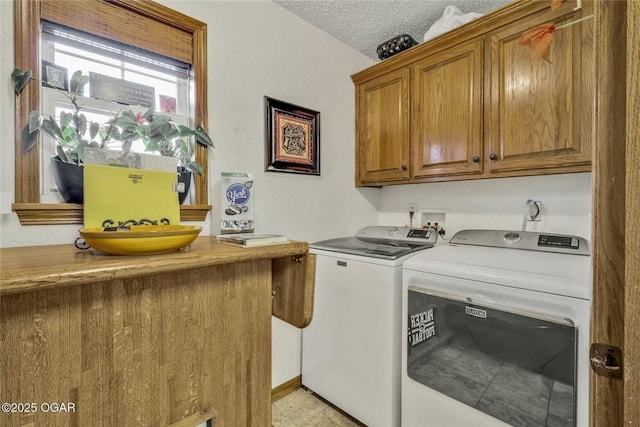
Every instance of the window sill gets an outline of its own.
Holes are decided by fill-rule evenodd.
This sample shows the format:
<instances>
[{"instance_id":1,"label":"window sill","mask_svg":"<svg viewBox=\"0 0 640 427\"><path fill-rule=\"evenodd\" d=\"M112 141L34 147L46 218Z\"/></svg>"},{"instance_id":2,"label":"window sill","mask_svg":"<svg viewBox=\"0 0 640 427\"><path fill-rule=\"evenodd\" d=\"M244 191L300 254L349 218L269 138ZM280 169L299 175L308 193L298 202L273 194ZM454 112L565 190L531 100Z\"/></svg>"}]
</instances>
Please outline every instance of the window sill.
<instances>
[{"instance_id":1,"label":"window sill","mask_svg":"<svg viewBox=\"0 0 640 427\"><path fill-rule=\"evenodd\" d=\"M67 203L61 204L25 203L14 203L11 208L18 215L21 225L54 225L77 224L83 224L83 205ZM181 221L204 221L208 212L212 209L212 205L180 205L181 217Z\"/></svg>"}]
</instances>

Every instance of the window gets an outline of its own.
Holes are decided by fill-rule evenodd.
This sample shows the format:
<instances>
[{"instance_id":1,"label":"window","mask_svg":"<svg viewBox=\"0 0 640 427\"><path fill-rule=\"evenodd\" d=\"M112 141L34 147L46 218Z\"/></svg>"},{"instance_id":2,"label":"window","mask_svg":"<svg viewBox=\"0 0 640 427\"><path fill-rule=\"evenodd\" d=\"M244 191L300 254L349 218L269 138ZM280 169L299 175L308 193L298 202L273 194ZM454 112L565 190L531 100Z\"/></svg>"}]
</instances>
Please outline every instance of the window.
<instances>
[{"instance_id":1,"label":"window","mask_svg":"<svg viewBox=\"0 0 640 427\"><path fill-rule=\"evenodd\" d=\"M171 116L175 123L193 127L190 97L190 64L131 47L86 33L60 26L46 21L42 21L41 59L66 69L69 75L78 70L87 75L93 73L152 87L155 95L154 103L156 111ZM91 80L85 88L84 96L81 102L83 113L89 121L104 123L114 116L122 108L129 108L142 114L147 110L146 106L124 105L111 101L89 97L92 93ZM41 202L60 203L61 199L57 194L57 190L53 181L48 159L55 154L55 141L48 134L43 134L41 144ZM73 111L65 95L57 89L49 87L42 87L41 97L42 115L58 117L64 111ZM138 140L131 149L136 152L145 152L145 146ZM121 146L112 144L108 149L119 150Z\"/></svg>"},{"instance_id":2,"label":"window","mask_svg":"<svg viewBox=\"0 0 640 427\"><path fill-rule=\"evenodd\" d=\"M16 0L14 4L15 10L15 66L21 69L31 69L38 78L40 74L40 45L42 21L47 21L148 51L189 64L191 68L189 74L192 80L193 123L207 125L207 56L206 52L207 30L205 24L149 0L86 0L82 2L61 0ZM22 155L19 136L16 140L16 162L15 201L13 208L23 225L54 224L82 224L82 206L69 204L49 204L40 199L40 144L26 155ZM203 147L196 147L196 159L205 169L203 175L194 176L195 201L193 205L181 207L181 219L187 221L203 221L211 207L208 202L207 149ZM28 119L29 110L40 110L40 86L31 82L16 100L16 136L20 134ZM143 74L141 70L135 68L137 64L133 64L129 72Z\"/></svg>"}]
</instances>

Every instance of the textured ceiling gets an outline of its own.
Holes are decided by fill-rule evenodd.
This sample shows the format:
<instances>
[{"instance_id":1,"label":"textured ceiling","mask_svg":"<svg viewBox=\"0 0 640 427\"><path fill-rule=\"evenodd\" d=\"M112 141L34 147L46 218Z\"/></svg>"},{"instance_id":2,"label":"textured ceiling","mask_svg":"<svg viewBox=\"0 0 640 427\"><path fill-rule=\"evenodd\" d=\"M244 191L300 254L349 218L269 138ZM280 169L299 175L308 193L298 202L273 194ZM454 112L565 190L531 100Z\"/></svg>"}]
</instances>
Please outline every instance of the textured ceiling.
<instances>
[{"instance_id":1,"label":"textured ceiling","mask_svg":"<svg viewBox=\"0 0 640 427\"><path fill-rule=\"evenodd\" d=\"M376 48L380 44L400 34L409 34L419 43L423 41L424 34L442 15L447 5L456 5L463 13L474 12L485 14L511 2L510 0L349 0L272 0L276 3L303 19L364 54L377 60Z\"/></svg>"}]
</instances>

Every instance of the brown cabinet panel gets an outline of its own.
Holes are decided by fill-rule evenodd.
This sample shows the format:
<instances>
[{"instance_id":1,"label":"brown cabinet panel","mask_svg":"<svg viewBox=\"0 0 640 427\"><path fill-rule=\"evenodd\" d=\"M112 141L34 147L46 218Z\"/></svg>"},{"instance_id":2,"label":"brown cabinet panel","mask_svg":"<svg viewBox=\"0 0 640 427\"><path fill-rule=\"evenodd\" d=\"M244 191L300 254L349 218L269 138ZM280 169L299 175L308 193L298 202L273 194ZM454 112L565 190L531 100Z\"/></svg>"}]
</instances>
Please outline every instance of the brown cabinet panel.
<instances>
[{"instance_id":1,"label":"brown cabinet panel","mask_svg":"<svg viewBox=\"0 0 640 427\"><path fill-rule=\"evenodd\" d=\"M271 260L265 259L119 280L98 281L81 285L2 296L0 331L0 374L3 381L0 396L3 402L37 402L38 409L43 402L72 403L75 410L57 413L39 411L29 414L28 424L21 413L0 413L0 426L168 426L187 418L193 426L217 414L215 426L268 426L271 422L271 307L270 295Z\"/></svg>"},{"instance_id":2,"label":"brown cabinet panel","mask_svg":"<svg viewBox=\"0 0 640 427\"><path fill-rule=\"evenodd\" d=\"M282 320L298 328L304 328L310 324L312 319L314 298L316 254L306 254L274 259L272 261L272 314Z\"/></svg>"},{"instance_id":3,"label":"brown cabinet panel","mask_svg":"<svg viewBox=\"0 0 640 427\"><path fill-rule=\"evenodd\" d=\"M482 172L482 126L483 40L476 39L430 56L412 65L412 121L411 125L412 147L412 176L417 177L440 175L476 174Z\"/></svg>"},{"instance_id":4,"label":"brown cabinet panel","mask_svg":"<svg viewBox=\"0 0 640 427\"><path fill-rule=\"evenodd\" d=\"M512 23L489 35L491 76L490 107L488 155L495 154L496 160L490 162L491 173L507 171L532 170L590 164L591 153L593 101L593 63L591 46L593 22L589 21L557 30L551 49L551 64L543 60L532 61L529 49L515 42L523 32L538 25L552 23L558 26L590 13L584 10L591 5L586 4L582 10L576 12L568 7L563 15L546 10Z\"/></svg>"},{"instance_id":5,"label":"brown cabinet panel","mask_svg":"<svg viewBox=\"0 0 640 427\"><path fill-rule=\"evenodd\" d=\"M408 165L409 141L409 99L408 95L409 69L401 69L369 81L358 87L357 118L358 122L356 152L357 162L356 166L357 184L385 181L407 180L409 176Z\"/></svg>"}]
</instances>

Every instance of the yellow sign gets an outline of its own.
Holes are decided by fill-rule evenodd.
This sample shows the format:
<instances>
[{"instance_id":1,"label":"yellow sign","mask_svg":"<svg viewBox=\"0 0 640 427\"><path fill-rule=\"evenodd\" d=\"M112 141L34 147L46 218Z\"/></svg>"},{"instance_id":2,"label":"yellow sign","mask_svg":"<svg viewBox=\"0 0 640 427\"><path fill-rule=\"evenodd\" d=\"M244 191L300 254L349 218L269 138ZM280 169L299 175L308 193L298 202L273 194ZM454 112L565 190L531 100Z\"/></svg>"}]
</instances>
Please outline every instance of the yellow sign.
<instances>
[{"instance_id":1,"label":"yellow sign","mask_svg":"<svg viewBox=\"0 0 640 427\"><path fill-rule=\"evenodd\" d=\"M166 172L89 164L84 164L84 227L103 227L103 223L107 220L112 220L114 226L132 220L138 222L142 219L157 221L160 225L162 219L167 219L172 226L180 223L180 211L178 199L178 193L173 189L177 179L177 172Z\"/></svg>"}]
</instances>

